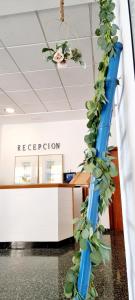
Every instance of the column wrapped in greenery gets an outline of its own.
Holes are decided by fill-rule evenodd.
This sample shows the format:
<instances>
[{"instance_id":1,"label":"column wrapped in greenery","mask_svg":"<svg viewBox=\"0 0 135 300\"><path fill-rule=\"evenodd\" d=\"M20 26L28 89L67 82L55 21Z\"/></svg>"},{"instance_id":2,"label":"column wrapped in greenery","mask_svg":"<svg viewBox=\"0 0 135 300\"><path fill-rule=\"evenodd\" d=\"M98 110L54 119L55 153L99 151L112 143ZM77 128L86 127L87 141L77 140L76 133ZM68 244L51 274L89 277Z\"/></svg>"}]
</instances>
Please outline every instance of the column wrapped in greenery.
<instances>
[{"instance_id":1,"label":"column wrapped in greenery","mask_svg":"<svg viewBox=\"0 0 135 300\"><path fill-rule=\"evenodd\" d=\"M82 165L82 169L90 173L90 175L95 177L97 181L96 189L99 190L99 194L100 198L99 203L99 219L108 206L110 202L115 189L113 178L117 175L117 170L113 162L113 158L107 153L109 152L104 153L104 159L98 158L96 155L96 142L101 114L103 106L107 101L105 94L105 84L108 67L110 58L115 55L115 44L118 40L117 34L118 26L113 22L115 18L114 12L115 4L112 0L99 0L100 11L99 14L100 26L95 32L98 37L98 45L103 51L103 59L99 64L98 71L99 69L98 78L94 86L95 90L95 94L92 100L86 102L87 115L88 121L87 125L88 129L88 134L84 137L87 147ZM105 263L109 258L109 248L104 243L102 239L102 235L104 228L99 222L94 230L87 218L87 214L88 198L81 206L81 218L75 220L75 229L74 236L77 243L79 242L80 250L75 253L72 260L73 265L67 273L64 291L66 298L73 299L78 296L78 299L83 300L77 289L77 284L80 265L81 250L85 250L88 242L90 244L91 254L92 270L102 262ZM98 295L94 283L94 275L92 271L90 280L89 289L87 300L94 300Z\"/></svg>"}]
</instances>

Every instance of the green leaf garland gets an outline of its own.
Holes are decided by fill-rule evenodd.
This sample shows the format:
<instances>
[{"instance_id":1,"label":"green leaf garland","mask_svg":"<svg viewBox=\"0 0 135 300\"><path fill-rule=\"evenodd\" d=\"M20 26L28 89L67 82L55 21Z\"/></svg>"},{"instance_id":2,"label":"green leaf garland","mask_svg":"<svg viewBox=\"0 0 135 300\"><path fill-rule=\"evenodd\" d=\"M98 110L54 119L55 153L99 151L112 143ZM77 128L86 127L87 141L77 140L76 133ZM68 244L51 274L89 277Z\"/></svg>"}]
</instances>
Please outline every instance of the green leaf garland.
<instances>
[{"instance_id":1,"label":"green leaf garland","mask_svg":"<svg viewBox=\"0 0 135 300\"><path fill-rule=\"evenodd\" d=\"M108 206L110 202L115 189L113 177L117 176L117 170L113 162L114 158L110 156L108 152L102 154L102 159L96 156L96 149L95 149L99 123L103 106L107 101L105 94L105 82L110 58L115 55L115 44L118 40L117 34L118 26L113 23L115 16L114 14L115 4L112 0L99 0L100 11L99 15L100 25L95 32L98 38L98 45L103 51L103 58L98 67L99 71L97 80L94 87L95 89L95 94L92 100L86 102L87 115L88 121L87 123L88 131L84 138L87 148L85 151L85 155L83 163L81 163L82 169L90 173L90 175L96 177L97 184L95 189L99 191L100 198L99 205L99 219ZM90 244L91 251L90 255L93 269L101 263L106 263L109 259L110 251L109 247L104 244L102 239L102 235L104 231L104 227L99 223L94 231L87 218L88 197L81 207L81 218L75 220L75 227L74 236L77 243L79 243L80 250L74 254L72 261L73 265L72 266L67 274L64 292L67 299L74 299L77 295L80 300L94 300L98 295L94 283L94 274L92 273L90 278L89 291L86 299L82 298L77 289L77 284L80 266L81 250L86 249Z\"/></svg>"}]
</instances>

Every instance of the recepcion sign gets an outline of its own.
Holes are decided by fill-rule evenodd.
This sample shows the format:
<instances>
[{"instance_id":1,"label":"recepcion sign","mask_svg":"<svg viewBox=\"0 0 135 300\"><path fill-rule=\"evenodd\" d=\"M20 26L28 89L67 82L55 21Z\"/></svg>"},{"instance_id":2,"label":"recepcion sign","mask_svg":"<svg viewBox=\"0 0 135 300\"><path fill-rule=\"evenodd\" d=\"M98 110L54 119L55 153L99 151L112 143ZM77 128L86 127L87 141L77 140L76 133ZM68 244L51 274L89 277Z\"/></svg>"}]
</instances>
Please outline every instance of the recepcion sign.
<instances>
[{"instance_id":1,"label":"recepcion sign","mask_svg":"<svg viewBox=\"0 0 135 300\"><path fill-rule=\"evenodd\" d=\"M35 144L37 143L33 144L27 144L17 145L17 151L39 151L54 150L59 150L61 145L60 144L59 142L55 142L51 143L44 143L40 144L42 143Z\"/></svg>"}]
</instances>

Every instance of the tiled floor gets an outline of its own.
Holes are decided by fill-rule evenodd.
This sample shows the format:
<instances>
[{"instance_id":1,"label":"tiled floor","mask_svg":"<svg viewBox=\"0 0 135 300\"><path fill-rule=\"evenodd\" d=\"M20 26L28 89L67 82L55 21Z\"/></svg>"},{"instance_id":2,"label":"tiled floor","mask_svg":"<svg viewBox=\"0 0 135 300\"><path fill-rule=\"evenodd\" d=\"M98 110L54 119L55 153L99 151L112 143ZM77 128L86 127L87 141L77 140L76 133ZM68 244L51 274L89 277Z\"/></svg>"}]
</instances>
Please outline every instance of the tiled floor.
<instances>
[{"instance_id":1,"label":"tiled floor","mask_svg":"<svg viewBox=\"0 0 135 300\"><path fill-rule=\"evenodd\" d=\"M60 249L41 249L11 250L0 250L0 300L64 300L63 291L63 285L66 272L70 266L74 248L74 244ZM112 255L111 260L106 267L100 266L96 273L96 282L100 300L128 300L127 284L123 238L121 234L117 235L106 235L105 238L110 245L111 243Z\"/></svg>"}]
</instances>

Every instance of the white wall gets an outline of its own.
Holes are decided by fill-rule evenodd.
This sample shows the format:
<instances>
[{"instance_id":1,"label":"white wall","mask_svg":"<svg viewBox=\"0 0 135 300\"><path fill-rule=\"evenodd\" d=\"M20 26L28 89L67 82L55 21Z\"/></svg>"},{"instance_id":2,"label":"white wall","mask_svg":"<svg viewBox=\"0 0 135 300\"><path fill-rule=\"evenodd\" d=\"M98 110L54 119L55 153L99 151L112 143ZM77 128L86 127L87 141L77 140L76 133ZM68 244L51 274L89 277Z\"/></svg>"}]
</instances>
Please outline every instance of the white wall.
<instances>
[{"instance_id":1,"label":"white wall","mask_svg":"<svg viewBox=\"0 0 135 300\"><path fill-rule=\"evenodd\" d=\"M1 146L2 138L2 125L0 125L0 174L1 174L2 164L2 159L1 158L2 154L1 150L2 152L2 144ZM0 176L1 178L1 175Z\"/></svg>"},{"instance_id":2,"label":"white wall","mask_svg":"<svg viewBox=\"0 0 135 300\"><path fill-rule=\"evenodd\" d=\"M135 233L135 127L134 123L135 119L135 83L133 66L131 42L130 27L128 11L128 0L117 0L116 3L120 5L117 14L121 31L121 36L124 46L119 75L122 79L121 81L121 85L118 89L118 92L116 100L116 119L117 137L119 157L120 178L122 199L123 220L124 226L125 247L126 251L127 270L129 291L129 299L134 300L135 298ZM122 92L122 85L125 86Z\"/></svg>"},{"instance_id":3,"label":"white wall","mask_svg":"<svg viewBox=\"0 0 135 300\"><path fill-rule=\"evenodd\" d=\"M86 120L78 120L76 121L72 121L45 123L19 124L3 125L1 130L0 153L1 157L0 164L0 184L14 184L14 170L15 156L31 155L46 154L63 154L64 160L64 171L75 171L79 170L78 165L83 161L84 155L84 150L86 147L84 141L84 136L87 131L86 124ZM60 142L61 146L60 150L32 151L17 151L17 144L24 144L43 143L46 142ZM116 145L115 132L115 126L113 121L112 131L112 135L110 138L110 145Z\"/></svg>"},{"instance_id":4,"label":"white wall","mask_svg":"<svg viewBox=\"0 0 135 300\"><path fill-rule=\"evenodd\" d=\"M5 183L12 184L14 181L14 164L15 156L46 154L64 154L64 171L76 170L80 162L83 158L83 150L85 146L82 139L83 134L85 130L85 121L78 121L74 122L70 122L43 123L24 124L14 125L4 125L2 128L1 153L1 157L2 161L0 171L0 183L4 184ZM25 151L17 152L17 144L41 143L41 144L47 142L60 142L61 146L59 150L33 151Z\"/></svg>"}]
</instances>

